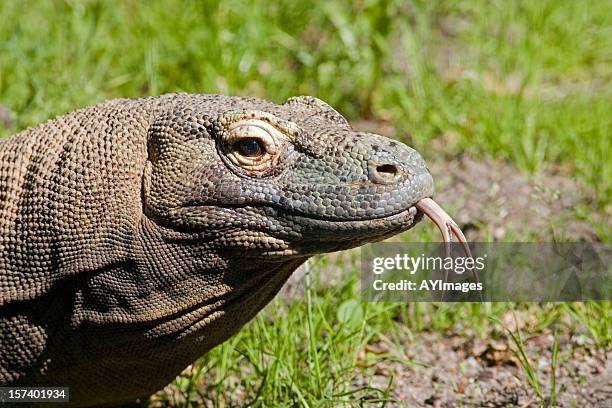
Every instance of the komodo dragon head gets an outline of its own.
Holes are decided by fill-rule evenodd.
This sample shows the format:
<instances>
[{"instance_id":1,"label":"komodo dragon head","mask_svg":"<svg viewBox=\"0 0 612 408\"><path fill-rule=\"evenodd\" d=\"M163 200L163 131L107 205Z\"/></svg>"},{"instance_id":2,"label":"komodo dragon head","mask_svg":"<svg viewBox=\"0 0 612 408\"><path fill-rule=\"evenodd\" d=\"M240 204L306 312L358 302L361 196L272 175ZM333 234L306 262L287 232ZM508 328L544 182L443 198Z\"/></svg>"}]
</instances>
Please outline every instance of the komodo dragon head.
<instances>
[{"instance_id":1,"label":"komodo dragon head","mask_svg":"<svg viewBox=\"0 0 612 408\"><path fill-rule=\"evenodd\" d=\"M433 194L433 181L424 161L415 150L397 141L374 134L354 131L342 116L321 100L311 97L293 97L280 106L263 101L241 100L236 107L212 113L204 107L192 106L187 110L178 109L161 117L151 126L149 144L149 162L145 176L144 211L153 222L186 235L203 232L210 239L211 246L251 264L258 260L286 262L320 253L341 250L380 240L413 227L418 212L414 204Z\"/></svg>"},{"instance_id":2,"label":"komodo dragon head","mask_svg":"<svg viewBox=\"0 0 612 408\"><path fill-rule=\"evenodd\" d=\"M338 112L314 97L293 97L280 106L260 99L205 95L173 94L137 100L118 100L77 111L31 129L0 144L0 158L29 154L21 165L23 172L12 171L4 182L10 191L4 208L11 211L0 224L8 245L0 248L0 287L5 284L0 303L0 384L70 386L73 405L114 404L145 396L164 386L198 357L231 336L273 298L293 271L313 254L340 250L387 238L411 228L423 213L435 219L447 235L455 228L429 198L433 193L433 180L420 154L400 142L374 134L355 131Z\"/></svg>"}]
</instances>

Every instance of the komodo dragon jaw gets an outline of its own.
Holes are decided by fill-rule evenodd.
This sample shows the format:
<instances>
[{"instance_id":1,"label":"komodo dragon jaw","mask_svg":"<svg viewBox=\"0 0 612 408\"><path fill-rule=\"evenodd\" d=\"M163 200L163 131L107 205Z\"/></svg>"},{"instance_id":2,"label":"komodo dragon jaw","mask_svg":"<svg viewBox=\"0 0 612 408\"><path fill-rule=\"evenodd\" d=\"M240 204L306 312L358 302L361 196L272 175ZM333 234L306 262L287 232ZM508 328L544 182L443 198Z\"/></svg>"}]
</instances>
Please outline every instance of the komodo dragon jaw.
<instances>
[{"instance_id":1,"label":"komodo dragon jaw","mask_svg":"<svg viewBox=\"0 0 612 408\"><path fill-rule=\"evenodd\" d=\"M275 296L291 273L312 254L349 248L385 238L409 229L424 213L436 220L439 226L456 234L449 218L427 198L433 194L433 181L419 153L401 143L378 135L354 131L340 114L315 97L294 97L279 105L260 99L212 95L170 94L152 98L115 100L69 113L0 142L0 381L0 385L45 385L70 386L72 406L114 405L148 395L163 387L197 358L235 333Z\"/></svg>"}]
</instances>

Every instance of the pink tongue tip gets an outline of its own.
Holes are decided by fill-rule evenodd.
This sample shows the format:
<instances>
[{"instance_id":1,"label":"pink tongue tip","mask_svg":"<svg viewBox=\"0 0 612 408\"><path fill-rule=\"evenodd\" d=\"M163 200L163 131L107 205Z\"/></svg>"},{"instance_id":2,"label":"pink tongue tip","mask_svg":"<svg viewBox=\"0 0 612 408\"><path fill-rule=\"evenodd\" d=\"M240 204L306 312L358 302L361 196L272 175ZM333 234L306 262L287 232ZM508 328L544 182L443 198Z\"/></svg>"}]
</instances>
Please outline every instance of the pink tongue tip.
<instances>
[{"instance_id":1,"label":"pink tongue tip","mask_svg":"<svg viewBox=\"0 0 612 408\"><path fill-rule=\"evenodd\" d=\"M418 209L434 222L441 232L443 241L445 244L446 257L450 256L450 243L452 240L453 236L460 242L467 256L471 258L472 256L467 240L455 221L431 198L427 197L422 199L415 204L416 208Z\"/></svg>"}]
</instances>

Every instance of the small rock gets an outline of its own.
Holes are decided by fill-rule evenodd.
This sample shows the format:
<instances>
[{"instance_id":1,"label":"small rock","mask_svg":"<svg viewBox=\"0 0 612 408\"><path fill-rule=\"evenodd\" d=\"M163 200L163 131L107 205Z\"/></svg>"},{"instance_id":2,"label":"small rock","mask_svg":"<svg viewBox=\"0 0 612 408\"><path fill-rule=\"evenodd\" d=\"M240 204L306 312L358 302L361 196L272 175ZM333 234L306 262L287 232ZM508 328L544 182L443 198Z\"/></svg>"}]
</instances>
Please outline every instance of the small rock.
<instances>
[{"instance_id":1,"label":"small rock","mask_svg":"<svg viewBox=\"0 0 612 408\"><path fill-rule=\"evenodd\" d=\"M424 403L427 405L430 405L436 407L440 406L439 402L439 398L437 398L437 397L433 395L431 396L425 400L424 399Z\"/></svg>"}]
</instances>

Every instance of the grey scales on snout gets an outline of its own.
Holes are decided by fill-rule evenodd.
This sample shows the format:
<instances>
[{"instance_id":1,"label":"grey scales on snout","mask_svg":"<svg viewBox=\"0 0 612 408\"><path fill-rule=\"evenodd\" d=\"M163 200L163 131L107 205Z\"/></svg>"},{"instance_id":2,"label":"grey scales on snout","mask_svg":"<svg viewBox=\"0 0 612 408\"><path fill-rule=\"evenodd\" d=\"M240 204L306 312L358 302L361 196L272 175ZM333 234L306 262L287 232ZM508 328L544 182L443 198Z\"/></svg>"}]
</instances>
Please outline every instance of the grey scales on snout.
<instances>
[{"instance_id":1,"label":"grey scales on snout","mask_svg":"<svg viewBox=\"0 0 612 408\"><path fill-rule=\"evenodd\" d=\"M273 298L294 270L310 256L379 241L409 229L425 214L437 223L447 243L453 235L465 243L462 233L449 216L431 199L434 190L432 177L419 153L400 142L374 134L354 131L342 116L321 100L306 96L291 98L280 105L256 98L195 94L171 94L141 99L118 99L75 111L0 140L0 386L69 386L72 406L116 405L148 395L163 387L193 361L234 334Z\"/></svg>"}]
</instances>

